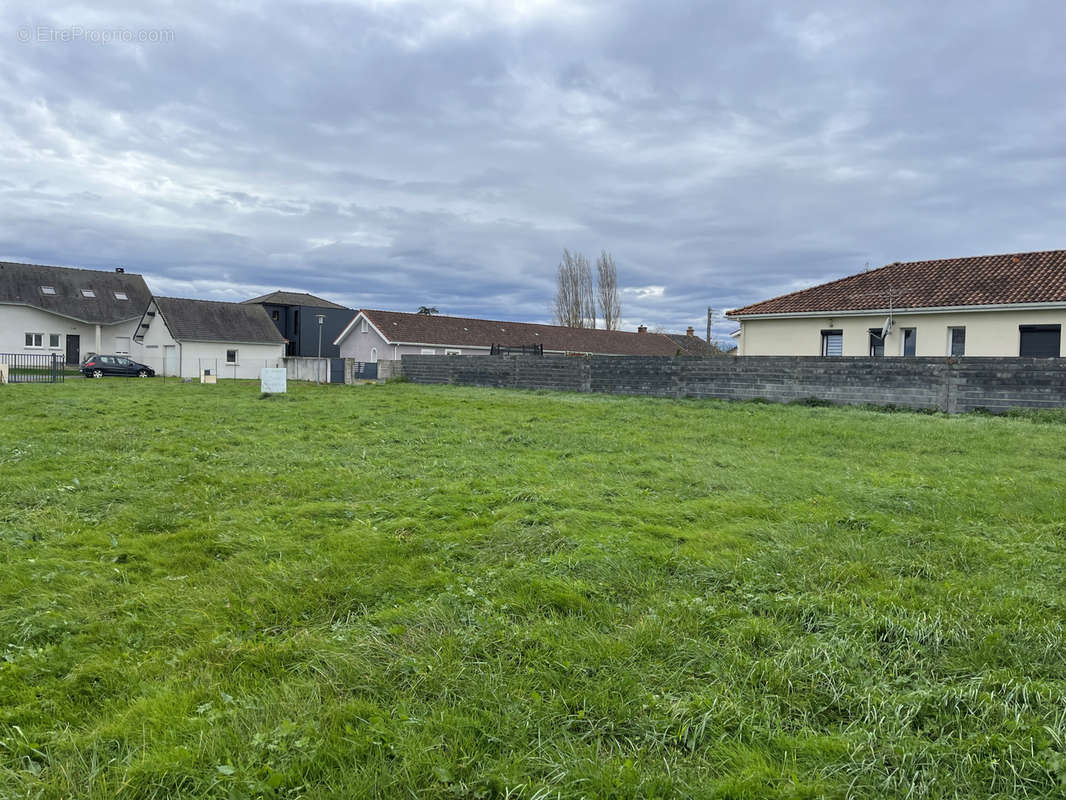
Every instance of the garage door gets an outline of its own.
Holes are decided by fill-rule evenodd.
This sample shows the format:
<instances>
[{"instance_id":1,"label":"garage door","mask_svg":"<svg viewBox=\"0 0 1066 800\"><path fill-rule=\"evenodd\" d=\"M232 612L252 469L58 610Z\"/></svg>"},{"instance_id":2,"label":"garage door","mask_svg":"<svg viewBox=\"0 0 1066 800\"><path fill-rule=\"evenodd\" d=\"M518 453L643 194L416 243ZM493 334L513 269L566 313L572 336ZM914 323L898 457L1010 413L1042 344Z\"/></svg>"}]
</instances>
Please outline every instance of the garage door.
<instances>
[{"instance_id":1,"label":"garage door","mask_svg":"<svg viewBox=\"0 0 1066 800\"><path fill-rule=\"evenodd\" d=\"M1020 326L1020 350L1019 355L1023 357L1044 358L1059 357L1060 351L1061 325L1034 325L1032 326Z\"/></svg>"}]
</instances>

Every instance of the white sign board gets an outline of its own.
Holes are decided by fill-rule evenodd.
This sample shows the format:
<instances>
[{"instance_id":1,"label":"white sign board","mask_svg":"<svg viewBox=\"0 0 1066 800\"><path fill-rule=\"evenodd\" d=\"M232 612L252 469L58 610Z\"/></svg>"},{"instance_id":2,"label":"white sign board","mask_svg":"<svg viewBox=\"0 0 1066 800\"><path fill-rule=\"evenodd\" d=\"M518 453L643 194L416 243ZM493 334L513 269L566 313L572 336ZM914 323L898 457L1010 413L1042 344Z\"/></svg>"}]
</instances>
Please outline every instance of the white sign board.
<instances>
[{"instance_id":1,"label":"white sign board","mask_svg":"<svg viewBox=\"0 0 1066 800\"><path fill-rule=\"evenodd\" d=\"M286 393L287 389L287 372L285 368L263 368L261 371L261 391L265 393Z\"/></svg>"}]
</instances>

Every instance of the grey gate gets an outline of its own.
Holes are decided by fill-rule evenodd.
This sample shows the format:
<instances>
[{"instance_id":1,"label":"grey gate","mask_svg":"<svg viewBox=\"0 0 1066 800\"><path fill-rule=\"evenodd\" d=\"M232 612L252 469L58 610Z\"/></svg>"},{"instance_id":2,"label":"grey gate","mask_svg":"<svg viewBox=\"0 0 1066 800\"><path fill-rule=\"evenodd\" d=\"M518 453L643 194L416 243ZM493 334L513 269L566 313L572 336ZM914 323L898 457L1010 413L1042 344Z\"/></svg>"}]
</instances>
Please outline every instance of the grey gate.
<instances>
[{"instance_id":1,"label":"grey gate","mask_svg":"<svg viewBox=\"0 0 1066 800\"><path fill-rule=\"evenodd\" d=\"M354 362L353 367L353 379L358 380L376 380L378 375L378 366L377 362Z\"/></svg>"},{"instance_id":2,"label":"grey gate","mask_svg":"<svg viewBox=\"0 0 1066 800\"><path fill-rule=\"evenodd\" d=\"M345 359L341 358L333 358L329 359L330 373L329 383L338 383L343 384L345 381Z\"/></svg>"}]
</instances>

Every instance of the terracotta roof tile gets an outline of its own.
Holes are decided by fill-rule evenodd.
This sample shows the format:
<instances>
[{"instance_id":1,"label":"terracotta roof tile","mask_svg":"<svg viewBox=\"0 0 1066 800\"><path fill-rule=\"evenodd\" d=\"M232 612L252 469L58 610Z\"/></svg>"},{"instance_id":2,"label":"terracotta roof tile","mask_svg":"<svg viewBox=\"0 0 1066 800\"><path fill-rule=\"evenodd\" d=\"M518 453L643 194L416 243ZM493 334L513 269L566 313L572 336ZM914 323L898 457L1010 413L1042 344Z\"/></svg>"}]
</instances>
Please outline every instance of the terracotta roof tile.
<instances>
[{"instance_id":1,"label":"terracotta roof tile","mask_svg":"<svg viewBox=\"0 0 1066 800\"><path fill-rule=\"evenodd\" d=\"M541 344L546 351L622 355L675 356L678 346L666 336L661 334L573 328L539 324L362 309L361 313L391 342L445 346L469 346L488 347L494 344L509 346Z\"/></svg>"},{"instance_id":2,"label":"terracotta roof tile","mask_svg":"<svg viewBox=\"0 0 1066 800\"><path fill-rule=\"evenodd\" d=\"M895 309L1058 302L1066 302L1066 251L1060 250L914 262L895 263L726 312L730 316L859 310L883 310L891 306Z\"/></svg>"}]
</instances>

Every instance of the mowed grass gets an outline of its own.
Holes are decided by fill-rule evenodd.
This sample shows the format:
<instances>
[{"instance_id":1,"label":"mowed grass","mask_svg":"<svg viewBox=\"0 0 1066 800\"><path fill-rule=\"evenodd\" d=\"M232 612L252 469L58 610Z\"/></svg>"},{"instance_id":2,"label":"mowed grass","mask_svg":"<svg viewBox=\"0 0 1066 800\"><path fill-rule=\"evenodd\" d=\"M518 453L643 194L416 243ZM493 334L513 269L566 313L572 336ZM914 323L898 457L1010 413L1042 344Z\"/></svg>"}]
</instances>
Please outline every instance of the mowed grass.
<instances>
[{"instance_id":1,"label":"mowed grass","mask_svg":"<svg viewBox=\"0 0 1066 800\"><path fill-rule=\"evenodd\" d=\"M1066 426L1028 420L389 384L348 387L291 384L290 394L261 399L255 383L192 384L110 380L0 387L0 797L425 797L430 798L667 797L1062 797L1066 783Z\"/></svg>"}]
</instances>

